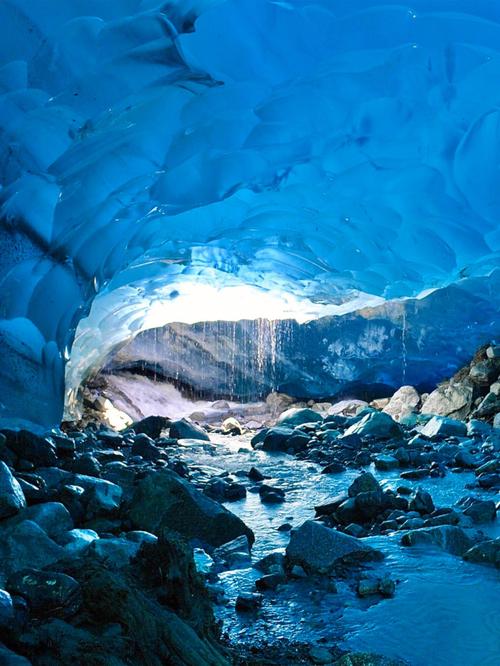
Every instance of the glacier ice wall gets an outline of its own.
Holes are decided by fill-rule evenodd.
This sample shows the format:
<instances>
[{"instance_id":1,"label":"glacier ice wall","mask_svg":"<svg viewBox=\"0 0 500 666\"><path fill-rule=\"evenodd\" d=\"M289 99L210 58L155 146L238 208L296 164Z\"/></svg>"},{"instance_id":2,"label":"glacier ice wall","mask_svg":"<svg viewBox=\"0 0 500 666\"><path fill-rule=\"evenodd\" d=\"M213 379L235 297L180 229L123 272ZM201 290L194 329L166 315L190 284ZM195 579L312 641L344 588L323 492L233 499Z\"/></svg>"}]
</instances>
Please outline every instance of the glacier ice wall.
<instances>
[{"instance_id":1,"label":"glacier ice wall","mask_svg":"<svg viewBox=\"0 0 500 666\"><path fill-rule=\"evenodd\" d=\"M449 284L464 276L486 276L499 262L500 5L494 0L413 0L411 6L390 0L169 0L4 0L0 5L0 349L0 420L50 425L61 417L64 394L64 365L70 355L75 329L96 296L106 298L100 335L123 325L124 337L142 324L141 310L168 284L173 299L185 283L252 284L264 290L289 292L320 303L344 302L364 293L390 299Z\"/></svg>"}]
</instances>

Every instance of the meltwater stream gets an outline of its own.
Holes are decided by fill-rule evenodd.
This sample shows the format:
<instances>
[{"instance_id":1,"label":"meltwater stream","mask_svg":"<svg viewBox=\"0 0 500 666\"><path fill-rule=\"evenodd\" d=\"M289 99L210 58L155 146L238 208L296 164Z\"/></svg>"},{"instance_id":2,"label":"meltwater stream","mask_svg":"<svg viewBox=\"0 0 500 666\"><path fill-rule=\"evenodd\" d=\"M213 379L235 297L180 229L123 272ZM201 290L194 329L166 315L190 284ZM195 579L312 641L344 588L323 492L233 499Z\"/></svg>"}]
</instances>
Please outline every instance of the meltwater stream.
<instances>
[{"instance_id":1,"label":"meltwater stream","mask_svg":"<svg viewBox=\"0 0 500 666\"><path fill-rule=\"evenodd\" d=\"M384 562L369 565L369 570L377 574L388 573L398 582L395 597L391 599L360 599L346 583L337 581L337 593L332 591L324 579L306 579L289 582L274 592L266 592L263 607L256 617L234 612L234 601L240 592L253 590L255 580L263 574L252 568L220 573L228 604L216 607L216 614L224 621L224 629L234 642L275 643L283 640L320 643L358 651L363 650L405 659L414 666L497 666L500 662L500 601L499 572L493 568L467 563L457 557L435 550L401 547L399 533L391 536L368 537L367 541L385 554ZM286 502L278 505L261 504L258 493L248 492L246 499L225 504L254 531L256 539L251 555L254 562L273 550L285 549L290 534L278 531L278 527L287 521L296 527L314 516L314 506L325 502L346 489L361 470L349 470L339 475L324 475L318 465L283 454L272 454L251 449L248 436L228 437L211 435L214 444L187 442L181 455L194 472L194 479L224 473L235 474L254 466L270 477L269 483L286 489ZM448 473L444 479L427 479L416 482L404 481L404 485L418 485L430 492L437 507L450 506L470 492L464 487L474 479L472 472L459 474ZM401 481L397 472L381 473L369 468L384 485L396 487ZM483 530L491 535L500 533L498 521Z\"/></svg>"}]
</instances>

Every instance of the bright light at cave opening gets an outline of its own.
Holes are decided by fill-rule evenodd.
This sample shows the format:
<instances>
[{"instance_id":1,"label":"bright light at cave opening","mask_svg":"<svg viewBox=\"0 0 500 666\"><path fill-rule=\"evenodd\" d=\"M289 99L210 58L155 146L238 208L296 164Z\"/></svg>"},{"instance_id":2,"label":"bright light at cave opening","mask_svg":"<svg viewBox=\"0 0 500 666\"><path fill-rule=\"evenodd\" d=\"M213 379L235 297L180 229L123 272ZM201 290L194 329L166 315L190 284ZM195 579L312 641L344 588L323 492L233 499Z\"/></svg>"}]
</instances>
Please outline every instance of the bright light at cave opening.
<instances>
[{"instance_id":1,"label":"bright light at cave opening","mask_svg":"<svg viewBox=\"0 0 500 666\"><path fill-rule=\"evenodd\" d=\"M216 287L212 285L204 285L198 283L184 283L175 292L175 296L157 294L155 301L150 304L144 318L144 328L153 328L173 322L193 323L203 321L214 321L218 320L235 321L246 319L294 319L301 323L326 315L339 315L364 306L374 306L384 302L382 298L364 294L360 295L355 299L343 304L331 304L315 303L308 299L298 297L290 293L278 291L265 291L250 285L243 285Z\"/></svg>"}]
</instances>

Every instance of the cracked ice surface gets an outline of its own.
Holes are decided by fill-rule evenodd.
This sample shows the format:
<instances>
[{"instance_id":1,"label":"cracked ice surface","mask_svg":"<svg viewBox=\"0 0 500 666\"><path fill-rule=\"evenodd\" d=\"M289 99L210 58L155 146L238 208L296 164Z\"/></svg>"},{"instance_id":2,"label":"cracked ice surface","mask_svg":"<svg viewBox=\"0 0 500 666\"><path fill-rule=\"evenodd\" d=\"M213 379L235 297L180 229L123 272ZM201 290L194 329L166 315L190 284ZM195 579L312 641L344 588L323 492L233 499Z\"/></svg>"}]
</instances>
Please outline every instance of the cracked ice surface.
<instances>
[{"instance_id":1,"label":"cracked ice surface","mask_svg":"<svg viewBox=\"0 0 500 666\"><path fill-rule=\"evenodd\" d=\"M52 424L61 417L64 392L64 363L70 355L75 329L96 296L104 302L101 319L90 318L98 337L119 334L124 339L145 326L144 310L168 284L164 307L189 284L252 285L272 293L291 294L310 303L341 304L368 295L387 299L410 296L472 276L487 276L499 263L500 235L499 140L500 6L491 0L413 0L410 6L389 0L292 0L286 3L267 0L43 0L4 0L0 5L0 281L1 420Z\"/></svg>"}]
</instances>

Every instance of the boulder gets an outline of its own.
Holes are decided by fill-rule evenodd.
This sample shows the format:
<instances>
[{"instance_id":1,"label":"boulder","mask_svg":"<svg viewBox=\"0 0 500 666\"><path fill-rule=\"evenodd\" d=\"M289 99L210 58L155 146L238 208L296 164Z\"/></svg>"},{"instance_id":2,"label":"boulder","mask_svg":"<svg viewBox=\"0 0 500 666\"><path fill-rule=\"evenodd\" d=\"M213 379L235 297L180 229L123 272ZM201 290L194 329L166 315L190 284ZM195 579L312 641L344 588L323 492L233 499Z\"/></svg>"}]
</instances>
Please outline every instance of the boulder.
<instances>
[{"instance_id":1,"label":"boulder","mask_svg":"<svg viewBox=\"0 0 500 666\"><path fill-rule=\"evenodd\" d=\"M383 471L390 471L395 469L399 467L399 460L393 456L389 455L383 455L379 455L375 457L374 462L376 469Z\"/></svg>"},{"instance_id":2,"label":"boulder","mask_svg":"<svg viewBox=\"0 0 500 666\"><path fill-rule=\"evenodd\" d=\"M287 562L291 565L300 565L308 574L329 574L340 564L346 564L353 562L382 559L382 553L365 544L360 540L327 527L309 519L293 532L289 543L286 549Z\"/></svg>"},{"instance_id":3,"label":"boulder","mask_svg":"<svg viewBox=\"0 0 500 666\"><path fill-rule=\"evenodd\" d=\"M471 409L473 400L473 389L471 385L463 382L459 383L448 382L440 386L430 393L421 408L421 413L442 416L447 416L459 419L464 418L468 415Z\"/></svg>"},{"instance_id":4,"label":"boulder","mask_svg":"<svg viewBox=\"0 0 500 666\"><path fill-rule=\"evenodd\" d=\"M88 517L111 515L117 512L121 503L123 492L121 487L109 481L79 474L73 475L72 484L73 485L83 488L85 492L83 498L87 505L87 511Z\"/></svg>"},{"instance_id":5,"label":"boulder","mask_svg":"<svg viewBox=\"0 0 500 666\"><path fill-rule=\"evenodd\" d=\"M51 466L57 463L56 447L50 439L42 437L28 430L21 430L17 431L11 430L4 430L2 431L6 438L6 446L20 458L27 460L38 466Z\"/></svg>"},{"instance_id":6,"label":"boulder","mask_svg":"<svg viewBox=\"0 0 500 666\"><path fill-rule=\"evenodd\" d=\"M342 437L347 437L351 435L358 435L363 438L386 439L397 438L401 436L402 432L400 427L388 413L373 411L364 415L362 419L348 428Z\"/></svg>"},{"instance_id":7,"label":"boulder","mask_svg":"<svg viewBox=\"0 0 500 666\"><path fill-rule=\"evenodd\" d=\"M243 535L215 549L212 554L213 559L216 564L220 565L222 569L235 569L248 568L251 564L250 546L246 535Z\"/></svg>"},{"instance_id":8,"label":"boulder","mask_svg":"<svg viewBox=\"0 0 500 666\"><path fill-rule=\"evenodd\" d=\"M277 425L287 426L292 428L307 423L317 423L323 420L323 418L318 412L308 408L290 408L282 413L277 420Z\"/></svg>"},{"instance_id":9,"label":"boulder","mask_svg":"<svg viewBox=\"0 0 500 666\"><path fill-rule=\"evenodd\" d=\"M82 603L82 598L80 586L74 578L65 574L38 570L33 568L28 568L10 575L7 584L8 590L25 598L28 602L31 614L36 618L57 617L70 617L78 611Z\"/></svg>"},{"instance_id":10,"label":"boulder","mask_svg":"<svg viewBox=\"0 0 500 666\"><path fill-rule=\"evenodd\" d=\"M399 421L403 418L408 416L415 411L420 403L420 396L414 387L410 386L403 386L396 391L388 403L383 409L383 411L395 419L394 420Z\"/></svg>"},{"instance_id":11,"label":"boulder","mask_svg":"<svg viewBox=\"0 0 500 666\"><path fill-rule=\"evenodd\" d=\"M467 433L467 427L464 422L451 418L440 416L433 416L421 430L421 435L423 435L431 440L444 438L452 436L459 437L464 437Z\"/></svg>"},{"instance_id":12,"label":"boulder","mask_svg":"<svg viewBox=\"0 0 500 666\"><path fill-rule=\"evenodd\" d=\"M478 539L477 535L456 526L446 525L434 527L412 530L403 535L401 542L403 546L433 546L451 554L461 556L473 547Z\"/></svg>"},{"instance_id":13,"label":"boulder","mask_svg":"<svg viewBox=\"0 0 500 666\"><path fill-rule=\"evenodd\" d=\"M26 499L19 483L12 474L7 465L2 461L0 461L0 520L15 515L26 506Z\"/></svg>"},{"instance_id":14,"label":"boulder","mask_svg":"<svg viewBox=\"0 0 500 666\"><path fill-rule=\"evenodd\" d=\"M122 568L129 565L133 559L137 556L141 546L141 542L137 542L121 537L114 538L96 539L89 544L88 552L98 559L103 560L109 563L111 567Z\"/></svg>"},{"instance_id":15,"label":"boulder","mask_svg":"<svg viewBox=\"0 0 500 666\"><path fill-rule=\"evenodd\" d=\"M144 460L151 461L158 460L162 454L161 450L157 447L152 439L146 433L141 433L134 438L134 442L132 446L131 453L132 456L141 456Z\"/></svg>"},{"instance_id":16,"label":"boulder","mask_svg":"<svg viewBox=\"0 0 500 666\"><path fill-rule=\"evenodd\" d=\"M161 435L162 431L168 428L171 422L169 418L162 416L156 416L149 416L139 421L133 423L130 427L130 429L134 430L136 434L144 434L153 439L158 439Z\"/></svg>"},{"instance_id":17,"label":"boulder","mask_svg":"<svg viewBox=\"0 0 500 666\"><path fill-rule=\"evenodd\" d=\"M253 532L235 515L213 500L207 497L188 482L169 470L163 470L159 472L150 474L139 482L131 502L130 519L134 528L155 533L162 527L176 531L188 539L197 540L214 548L230 541L241 535L246 535L252 545L254 540Z\"/></svg>"},{"instance_id":18,"label":"boulder","mask_svg":"<svg viewBox=\"0 0 500 666\"><path fill-rule=\"evenodd\" d=\"M464 514L470 518L476 524L483 524L495 520L496 516L496 506L494 500L483 500L473 497L466 497L461 499L458 505L462 510Z\"/></svg>"},{"instance_id":19,"label":"boulder","mask_svg":"<svg viewBox=\"0 0 500 666\"><path fill-rule=\"evenodd\" d=\"M289 439L294 433L293 428L280 426L269 428L266 432L262 442L262 450L273 452L279 451L284 452L289 448L287 443Z\"/></svg>"},{"instance_id":20,"label":"boulder","mask_svg":"<svg viewBox=\"0 0 500 666\"><path fill-rule=\"evenodd\" d=\"M58 545L34 522L26 520L14 526L0 531L0 578L30 566L41 568L51 565L64 556L64 549Z\"/></svg>"},{"instance_id":21,"label":"boulder","mask_svg":"<svg viewBox=\"0 0 500 666\"><path fill-rule=\"evenodd\" d=\"M489 564L493 565L497 568L500 568L500 538L484 541L475 545L466 552L464 553L463 557L465 561L481 564Z\"/></svg>"},{"instance_id":22,"label":"boulder","mask_svg":"<svg viewBox=\"0 0 500 666\"><path fill-rule=\"evenodd\" d=\"M25 520L31 521L37 524L49 537L54 538L73 528L73 521L70 514L67 509L62 503L56 502L48 502L30 506L23 510L14 518L9 521L9 524L16 524Z\"/></svg>"},{"instance_id":23,"label":"boulder","mask_svg":"<svg viewBox=\"0 0 500 666\"><path fill-rule=\"evenodd\" d=\"M354 497L360 493L376 491L381 491L381 486L375 478L370 472L365 472L356 477L348 489L348 493L349 497Z\"/></svg>"},{"instance_id":24,"label":"boulder","mask_svg":"<svg viewBox=\"0 0 500 666\"><path fill-rule=\"evenodd\" d=\"M176 439L190 439L206 441L210 441L208 434L199 426L192 422L186 419L180 419L171 423L170 428L169 437Z\"/></svg>"},{"instance_id":25,"label":"boulder","mask_svg":"<svg viewBox=\"0 0 500 666\"><path fill-rule=\"evenodd\" d=\"M498 378L499 370L499 359L493 357L478 362L472 365L469 372L469 377L473 383L483 387L488 386Z\"/></svg>"},{"instance_id":26,"label":"boulder","mask_svg":"<svg viewBox=\"0 0 500 666\"><path fill-rule=\"evenodd\" d=\"M2 644L0 644L0 663L3 666L31 666L31 662L27 659L15 653Z\"/></svg>"},{"instance_id":27,"label":"boulder","mask_svg":"<svg viewBox=\"0 0 500 666\"><path fill-rule=\"evenodd\" d=\"M435 508L431 495L427 492L420 489L417 490L412 498L409 503L409 508L411 511L415 511L421 514L429 514L433 512Z\"/></svg>"},{"instance_id":28,"label":"boulder","mask_svg":"<svg viewBox=\"0 0 500 666\"><path fill-rule=\"evenodd\" d=\"M64 547L65 557L80 557L86 552L93 541L99 538L98 534L94 530L86 529L72 529L59 537L58 542Z\"/></svg>"}]
</instances>

